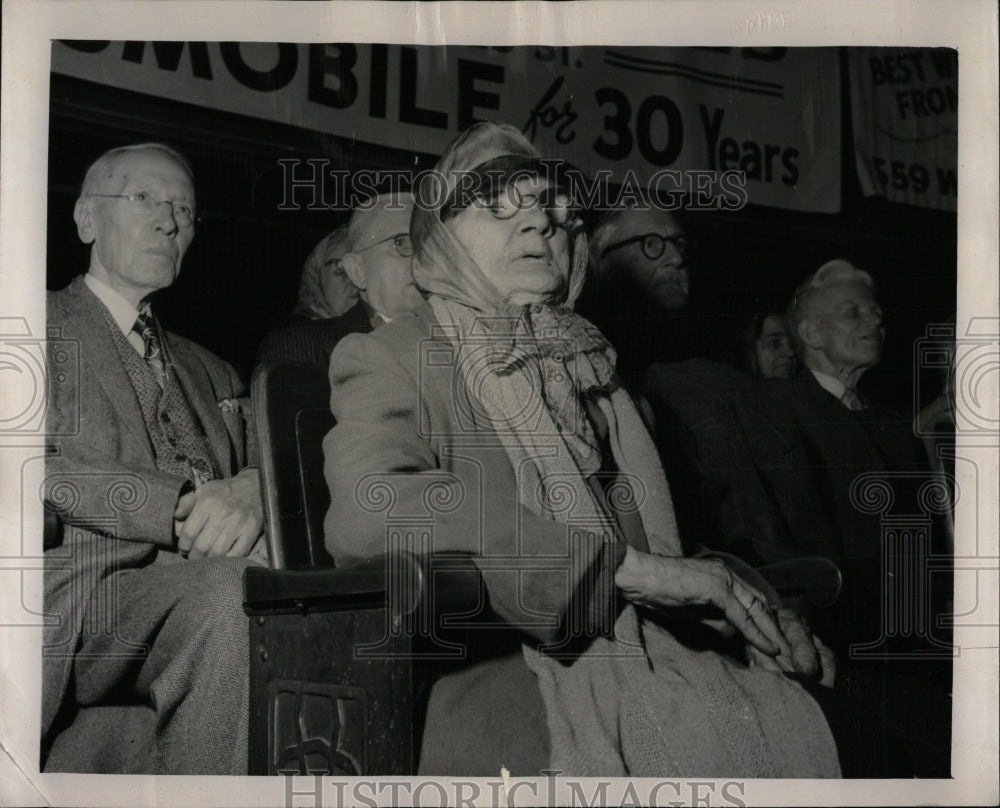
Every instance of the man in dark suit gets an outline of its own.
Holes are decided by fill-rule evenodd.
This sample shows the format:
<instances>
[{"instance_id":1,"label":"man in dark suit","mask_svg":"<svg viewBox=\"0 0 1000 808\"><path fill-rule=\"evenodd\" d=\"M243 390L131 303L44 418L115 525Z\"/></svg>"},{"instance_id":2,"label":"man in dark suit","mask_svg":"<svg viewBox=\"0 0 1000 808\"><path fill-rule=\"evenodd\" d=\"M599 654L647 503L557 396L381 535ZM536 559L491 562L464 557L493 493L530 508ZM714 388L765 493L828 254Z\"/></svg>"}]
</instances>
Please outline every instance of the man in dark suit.
<instances>
[{"instance_id":1,"label":"man in dark suit","mask_svg":"<svg viewBox=\"0 0 1000 808\"><path fill-rule=\"evenodd\" d=\"M58 518L58 528L45 544L45 607L48 614L43 651L43 764L48 771L244 774L247 757L248 674L247 621L242 611L242 578L250 553L261 546L263 521L257 470L249 467L241 398L245 391L233 368L206 350L161 328L149 307L150 296L174 283L195 232L195 195L191 168L181 155L161 144L142 144L107 151L89 168L73 213L80 239L92 245L89 272L48 298L48 330L62 342L51 343L47 422L49 448L44 503ZM78 345L79 366L67 374L55 353L68 340Z\"/></svg>"},{"instance_id":2,"label":"man in dark suit","mask_svg":"<svg viewBox=\"0 0 1000 808\"><path fill-rule=\"evenodd\" d=\"M833 260L808 277L795 293L788 317L804 369L793 380L761 379L706 360L650 367L646 391L656 416L656 435L674 494L682 537L760 564L819 555L835 560L843 574L843 591L833 608L806 610L813 629L833 650L850 675L841 678L854 700L886 714L913 746L908 752L915 773L947 777L950 705L941 692L951 688L948 638L936 637L936 619L947 597L944 576L928 574L928 554L934 550L934 514L927 511L928 486L935 483L908 420L862 395L856 388L863 375L880 361L885 333L871 275L842 260Z\"/></svg>"},{"instance_id":3,"label":"man in dark suit","mask_svg":"<svg viewBox=\"0 0 1000 808\"><path fill-rule=\"evenodd\" d=\"M257 361L286 360L328 365L332 351L342 337L351 333L366 333L404 313L414 311L424 300L414 285L410 268L412 252L409 234L409 223L414 204L413 196L408 193L379 195L354 210L347 230L345 252L330 269L340 270L357 290L358 302L339 316L309 321L301 321L267 334L259 349Z\"/></svg>"},{"instance_id":4,"label":"man in dark suit","mask_svg":"<svg viewBox=\"0 0 1000 808\"><path fill-rule=\"evenodd\" d=\"M808 441L807 446L824 464L823 474L815 489L824 496L828 519L840 541L838 556L846 579L842 610L850 610L857 645L851 653L855 658L874 653L948 655L946 644L936 639L931 628L947 597L944 576L928 576L927 558L946 550L931 491L940 484L932 474L909 419L862 396L856 388L863 374L880 361L885 334L871 276L844 261L827 262L796 291L789 314L805 370L788 389L788 412Z\"/></svg>"},{"instance_id":5,"label":"man in dark suit","mask_svg":"<svg viewBox=\"0 0 1000 808\"><path fill-rule=\"evenodd\" d=\"M789 314L804 371L791 381L760 379L711 363L702 362L652 366L648 375L648 395L657 414L661 448L682 497L682 529L704 543L734 552L756 564L813 555L830 557L842 567L845 591L836 611L815 616L844 658L850 644L878 640L882 625L880 569L885 513L874 505L884 491L893 500L893 516L920 511L919 488L931 479L924 456L908 422L887 408L863 398L856 388L863 374L880 361L885 334L871 276L846 261L829 261L797 289Z\"/></svg>"}]
</instances>

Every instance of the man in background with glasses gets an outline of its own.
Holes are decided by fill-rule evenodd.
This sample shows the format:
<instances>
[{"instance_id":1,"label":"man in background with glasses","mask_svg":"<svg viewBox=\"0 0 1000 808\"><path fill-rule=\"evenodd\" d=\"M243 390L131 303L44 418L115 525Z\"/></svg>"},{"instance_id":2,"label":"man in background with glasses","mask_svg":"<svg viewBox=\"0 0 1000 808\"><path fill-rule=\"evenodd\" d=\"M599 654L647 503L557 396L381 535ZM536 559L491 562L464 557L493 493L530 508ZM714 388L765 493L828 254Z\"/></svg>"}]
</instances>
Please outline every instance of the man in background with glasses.
<instances>
[{"instance_id":1,"label":"man in background with glasses","mask_svg":"<svg viewBox=\"0 0 1000 808\"><path fill-rule=\"evenodd\" d=\"M267 361L294 361L327 366L332 352L341 338L352 333L367 333L398 316L414 310L424 301L414 284L411 273L412 247L408 230L415 199L408 193L379 195L358 204L347 226L341 255L335 259L357 302L336 316L297 322L270 332L261 343L257 359L258 364Z\"/></svg>"},{"instance_id":2,"label":"man in background with glasses","mask_svg":"<svg viewBox=\"0 0 1000 808\"><path fill-rule=\"evenodd\" d=\"M200 346L162 329L149 305L154 293L173 285L195 233L197 217L192 170L184 157L163 144L139 144L105 152L88 170L74 212L78 235L91 249L89 270L48 298L49 354L45 507L53 517L45 542L45 608L47 615L43 651L42 770L129 773L243 774L247 764L248 628L242 609L242 583L248 555L262 542L263 519L257 470L250 467L241 399L246 391L233 368Z\"/></svg>"},{"instance_id":3,"label":"man in background with glasses","mask_svg":"<svg viewBox=\"0 0 1000 808\"><path fill-rule=\"evenodd\" d=\"M646 367L655 361L678 361L689 358L705 345L698 335L699 322L690 309L690 260L696 245L685 233L675 216L644 198L637 206L607 211L598 220L592 232L587 286L579 310L598 326L616 349L618 356L618 374L628 388L634 392L641 388Z\"/></svg>"},{"instance_id":4,"label":"man in background with glasses","mask_svg":"<svg viewBox=\"0 0 1000 808\"><path fill-rule=\"evenodd\" d=\"M401 315L413 311L423 303L423 298L414 284L411 272L412 246L409 233L409 225L415 199L408 193L380 195L357 206L351 216L348 234L349 251L343 258L344 271L359 291L360 302L372 329Z\"/></svg>"},{"instance_id":5,"label":"man in background with glasses","mask_svg":"<svg viewBox=\"0 0 1000 808\"><path fill-rule=\"evenodd\" d=\"M627 274L632 283L646 291L649 301L664 311L674 311L688 306L690 289L690 274L688 260L694 251L694 244L671 213L651 207L646 209L633 209L610 213L594 232L594 249L605 272Z\"/></svg>"}]
</instances>

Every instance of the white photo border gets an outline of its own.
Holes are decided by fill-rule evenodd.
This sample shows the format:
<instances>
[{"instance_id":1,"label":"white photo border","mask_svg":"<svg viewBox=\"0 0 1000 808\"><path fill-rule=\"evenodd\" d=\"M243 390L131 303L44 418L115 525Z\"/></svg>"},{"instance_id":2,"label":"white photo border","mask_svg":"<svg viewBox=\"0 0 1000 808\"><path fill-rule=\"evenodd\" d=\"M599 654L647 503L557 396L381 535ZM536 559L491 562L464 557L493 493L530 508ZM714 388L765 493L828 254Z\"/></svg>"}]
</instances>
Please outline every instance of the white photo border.
<instances>
[{"instance_id":1,"label":"white photo border","mask_svg":"<svg viewBox=\"0 0 1000 808\"><path fill-rule=\"evenodd\" d=\"M987 0L865 0L787 0L780 4L726 0L531 2L246 2L239 0L90 1L8 0L3 5L0 231L0 317L23 319L33 336L45 334L48 94L52 39L327 42L331 41L454 44L742 45L747 46L895 45L958 48L960 69L957 334L975 322L998 329L998 309L998 155L997 6ZM38 774L41 612L41 513L20 513L22 472L27 460L44 452L44 435L0 436L0 805L335 805L341 799L361 800L357 792L339 790L331 777L323 781L318 802L309 799L310 778L297 778L291 793L284 778L163 777ZM736 797L745 804L790 805L907 804L998 804L997 518L998 482L996 436L960 435L957 452L978 458L978 496L958 505L956 553L977 565L979 625L955 628L962 655L955 663L953 779L945 781L746 781ZM993 354L993 373L985 376L978 394L997 403L1000 356ZM510 798L518 804L548 795L544 778ZM495 803L492 781L465 779L482 785L477 805ZM697 800L697 790L663 791L661 799ZM391 792L364 791L374 804L392 804ZM606 795L616 804L629 795L620 781ZM658 781L636 781L636 794L647 793ZM17 396L26 392L8 387L0 396ZM420 778L400 778L415 788Z\"/></svg>"}]
</instances>

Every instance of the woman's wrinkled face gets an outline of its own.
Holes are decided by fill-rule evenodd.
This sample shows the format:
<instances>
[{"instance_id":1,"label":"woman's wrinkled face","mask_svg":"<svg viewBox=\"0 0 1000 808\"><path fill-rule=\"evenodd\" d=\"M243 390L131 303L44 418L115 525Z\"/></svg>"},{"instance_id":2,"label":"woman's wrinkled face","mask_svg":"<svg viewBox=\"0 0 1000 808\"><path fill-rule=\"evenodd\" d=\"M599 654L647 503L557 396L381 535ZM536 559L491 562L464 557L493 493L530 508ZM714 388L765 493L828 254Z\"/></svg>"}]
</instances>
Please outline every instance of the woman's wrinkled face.
<instances>
[{"instance_id":1,"label":"woman's wrinkled face","mask_svg":"<svg viewBox=\"0 0 1000 808\"><path fill-rule=\"evenodd\" d=\"M795 374L796 361L783 318L777 315L767 315L762 324L760 334L755 345L755 362L760 375L767 378L790 378Z\"/></svg>"},{"instance_id":2,"label":"woman's wrinkled face","mask_svg":"<svg viewBox=\"0 0 1000 808\"><path fill-rule=\"evenodd\" d=\"M358 295L357 289L344 272L341 257L331 256L327 253L327 258L320 272L320 288L323 295L324 301L332 316L338 316L346 311L357 301Z\"/></svg>"},{"instance_id":3,"label":"woman's wrinkled face","mask_svg":"<svg viewBox=\"0 0 1000 808\"><path fill-rule=\"evenodd\" d=\"M478 200L446 220L444 226L452 232L481 270L506 300L516 304L559 303L565 299L570 267L569 235L564 225L568 210L554 194L550 181L534 176L523 176L512 183L495 198Z\"/></svg>"}]
</instances>

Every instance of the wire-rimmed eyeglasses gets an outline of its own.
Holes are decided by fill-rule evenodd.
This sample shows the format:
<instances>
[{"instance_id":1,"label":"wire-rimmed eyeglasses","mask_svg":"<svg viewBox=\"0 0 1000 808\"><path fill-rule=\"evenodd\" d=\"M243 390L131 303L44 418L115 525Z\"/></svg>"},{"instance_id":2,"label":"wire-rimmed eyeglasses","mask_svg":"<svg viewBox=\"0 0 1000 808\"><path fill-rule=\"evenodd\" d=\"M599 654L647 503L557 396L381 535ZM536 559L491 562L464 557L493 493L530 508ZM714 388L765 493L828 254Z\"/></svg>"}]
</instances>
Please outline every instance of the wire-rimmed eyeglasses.
<instances>
[{"instance_id":1,"label":"wire-rimmed eyeglasses","mask_svg":"<svg viewBox=\"0 0 1000 808\"><path fill-rule=\"evenodd\" d=\"M674 247L683 259L688 259L696 252L697 246L696 242L684 235L671 236L652 233L648 233L629 238L615 243L602 250L601 257L605 257L611 252L635 243L639 243L643 254L648 260L657 260L662 256L668 242Z\"/></svg>"},{"instance_id":2,"label":"wire-rimmed eyeglasses","mask_svg":"<svg viewBox=\"0 0 1000 808\"><path fill-rule=\"evenodd\" d=\"M169 205L174 219L180 227L187 228L200 223L201 219L197 216L193 206L184 202L173 202L169 200L155 200L149 192L141 191L125 194L115 194L89 193L85 196L92 197L113 198L126 199L135 208L144 212L151 213L162 204Z\"/></svg>"},{"instance_id":3,"label":"wire-rimmed eyeglasses","mask_svg":"<svg viewBox=\"0 0 1000 808\"><path fill-rule=\"evenodd\" d=\"M398 255L402 257L411 257L413 253L412 241L408 233L398 233L354 251L355 255L384 243L391 241Z\"/></svg>"}]
</instances>

